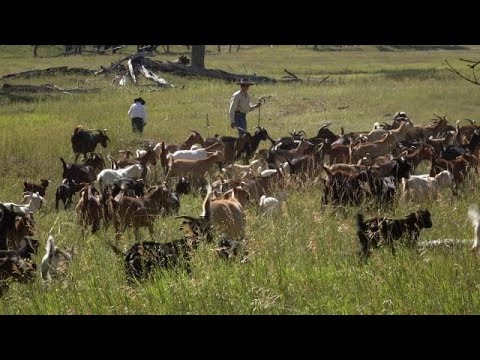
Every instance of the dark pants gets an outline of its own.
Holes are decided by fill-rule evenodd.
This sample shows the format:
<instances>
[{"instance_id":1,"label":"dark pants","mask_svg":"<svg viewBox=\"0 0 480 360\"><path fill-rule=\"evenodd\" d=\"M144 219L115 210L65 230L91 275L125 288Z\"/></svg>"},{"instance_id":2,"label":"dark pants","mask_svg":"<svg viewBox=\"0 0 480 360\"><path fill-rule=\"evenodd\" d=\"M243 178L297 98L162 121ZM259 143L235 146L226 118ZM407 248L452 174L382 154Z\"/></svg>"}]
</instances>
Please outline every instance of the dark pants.
<instances>
[{"instance_id":1,"label":"dark pants","mask_svg":"<svg viewBox=\"0 0 480 360\"><path fill-rule=\"evenodd\" d=\"M245 113L239 112L235 112L234 117L235 125L237 126L239 134L239 137L244 134L245 134L247 130L246 115Z\"/></svg>"},{"instance_id":2,"label":"dark pants","mask_svg":"<svg viewBox=\"0 0 480 360\"><path fill-rule=\"evenodd\" d=\"M138 132L142 134L143 132L144 127L144 123L143 119L138 117L135 117L131 119L132 126L132 130L134 133Z\"/></svg>"}]
</instances>

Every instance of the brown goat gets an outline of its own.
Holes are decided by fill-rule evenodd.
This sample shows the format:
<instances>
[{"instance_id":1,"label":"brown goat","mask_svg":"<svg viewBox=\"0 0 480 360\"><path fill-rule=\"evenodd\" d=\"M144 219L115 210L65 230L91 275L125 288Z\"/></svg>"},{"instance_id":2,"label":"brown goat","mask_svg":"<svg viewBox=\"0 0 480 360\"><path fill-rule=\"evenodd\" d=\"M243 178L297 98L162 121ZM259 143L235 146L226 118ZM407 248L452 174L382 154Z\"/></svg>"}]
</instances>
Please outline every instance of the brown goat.
<instances>
[{"instance_id":1,"label":"brown goat","mask_svg":"<svg viewBox=\"0 0 480 360\"><path fill-rule=\"evenodd\" d=\"M207 194L205 197L203 204L203 210L202 217L206 219L210 223L219 230L223 232L229 239L242 239L245 235L245 215L241 204L235 196L235 191L233 191L232 196L227 199L221 199L211 200L212 187L208 183L207 190Z\"/></svg>"},{"instance_id":2,"label":"brown goat","mask_svg":"<svg viewBox=\"0 0 480 360\"><path fill-rule=\"evenodd\" d=\"M182 160L184 159L174 160L171 156L170 160L169 169L166 175L165 180L166 181L170 178L175 176L180 177L184 176L190 179L195 179L202 178L206 172L207 172L212 168L215 163L220 163L224 159L222 151L216 151L215 153L205 159L195 160Z\"/></svg>"},{"instance_id":3,"label":"brown goat","mask_svg":"<svg viewBox=\"0 0 480 360\"><path fill-rule=\"evenodd\" d=\"M388 133L385 137L380 140L374 142L361 144L356 146L352 149L351 158L351 162L355 163L362 158L368 154L373 157L376 157L384 155L390 152L395 146L396 141L395 139L395 135Z\"/></svg>"},{"instance_id":4,"label":"brown goat","mask_svg":"<svg viewBox=\"0 0 480 360\"><path fill-rule=\"evenodd\" d=\"M88 226L92 226L92 234L100 229L100 220L102 217L102 206L100 201L97 197L92 194L93 185L88 185L83 189L83 193L79 200L75 208L75 210L83 227Z\"/></svg>"},{"instance_id":5,"label":"brown goat","mask_svg":"<svg viewBox=\"0 0 480 360\"><path fill-rule=\"evenodd\" d=\"M116 241L118 241L125 230L130 226L134 227L134 233L136 241L138 241L139 227L148 227L150 235L153 237L153 221L164 212L171 210L171 206L176 206L172 202L172 192L165 186L157 186L152 190L147 192L145 196L136 198L127 196L122 196L117 200L110 198L113 215L113 220L116 233Z\"/></svg>"}]
</instances>

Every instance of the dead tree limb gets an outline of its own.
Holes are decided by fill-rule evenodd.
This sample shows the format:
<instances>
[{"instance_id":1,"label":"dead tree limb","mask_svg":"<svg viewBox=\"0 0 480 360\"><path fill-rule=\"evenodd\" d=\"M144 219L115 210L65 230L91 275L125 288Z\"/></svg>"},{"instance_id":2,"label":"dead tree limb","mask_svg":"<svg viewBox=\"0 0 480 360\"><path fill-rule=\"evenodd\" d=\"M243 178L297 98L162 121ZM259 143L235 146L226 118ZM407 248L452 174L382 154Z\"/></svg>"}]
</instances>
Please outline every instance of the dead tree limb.
<instances>
[{"instance_id":1,"label":"dead tree limb","mask_svg":"<svg viewBox=\"0 0 480 360\"><path fill-rule=\"evenodd\" d=\"M154 56L154 54L146 52L139 52L141 53L136 53L125 57L112 64L108 67L102 67L101 65L101 70L95 72L95 76L103 73L107 73L111 72L115 70L119 67L122 66L122 63L128 60L133 60L137 58L142 57Z\"/></svg>"},{"instance_id":2,"label":"dead tree limb","mask_svg":"<svg viewBox=\"0 0 480 360\"><path fill-rule=\"evenodd\" d=\"M132 59L129 59L128 62L128 69L131 77L134 83L137 84L137 82L134 72L132 61Z\"/></svg>"},{"instance_id":3,"label":"dead tree limb","mask_svg":"<svg viewBox=\"0 0 480 360\"><path fill-rule=\"evenodd\" d=\"M2 79L13 78L23 78L21 77L27 78L45 75L51 75L55 73L70 74L75 74L90 75L95 73L95 70L82 68L72 68L65 66L56 67L39 70L33 70L15 73L9 74L2 76Z\"/></svg>"},{"instance_id":4,"label":"dead tree limb","mask_svg":"<svg viewBox=\"0 0 480 360\"><path fill-rule=\"evenodd\" d=\"M4 83L2 87L2 91L7 92L35 92L33 93L42 92L53 92L76 93L83 93L87 92L98 91L98 89L82 89L78 88L68 89L62 88L53 84L35 85L22 84L16 85L12 84Z\"/></svg>"},{"instance_id":5,"label":"dead tree limb","mask_svg":"<svg viewBox=\"0 0 480 360\"><path fill-rule=\"evenodd\" d=\"M173 84L169 83L164 79L159 77L155 74L147 69L146 69L144 65L141 65L139 68L140 72L147 78L152 80L158 84L160 86L165 86L174 87Z\"/></svg>"},{"instance_id":6,"label":"dead tree limb","mask_svg":"<svg viewBox=\"0 0 480 360\"><path fill-rule=\"evenodd\" d=\"M286 69L284 69L284 73L285 72L292 77L295 78L299 79L299 77L295 74L294 73L289 71Z\"/></svg>"},{"instance_id":7,"label":"dead tree limb","mask_svg":"<svg viewBox=\"0 0 480 360\"><path fill-rule=\"evenodd\" d=\"M473 77L473 81L472 79L467 77L462 74L449 63L448 60L444 60L447 65L446 69L454 73L464 79L476 85L480 85L480 84L477 79L475 71L475 66L479 64L480 62L475 63L472 65L466 65L468 66L472 69ZM473 64L473 61L469 61L467 62L472 62Z\"/></svg>"}]
</instances>

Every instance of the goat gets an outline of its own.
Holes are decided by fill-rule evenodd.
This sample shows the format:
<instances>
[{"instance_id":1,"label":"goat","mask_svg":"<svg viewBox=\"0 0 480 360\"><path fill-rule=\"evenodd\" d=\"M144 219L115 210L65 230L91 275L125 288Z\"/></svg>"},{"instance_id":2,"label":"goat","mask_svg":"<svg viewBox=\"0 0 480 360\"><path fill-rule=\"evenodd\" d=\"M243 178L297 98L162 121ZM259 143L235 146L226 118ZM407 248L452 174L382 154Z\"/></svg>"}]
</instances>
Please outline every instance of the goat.
<instances>
[{"instance_id":1,"label":"goat","mask_svg":"<svg viewBox=\"0 0 480 360\"><path fill-rule=\"evenodd\" d=\"M36 264L31 259L31 255L37 254L39 241L31 238L26 238L22 240L22 246L17 250L0 250L0 296L8 289L9 281L12 280L22 283L30 283L36 278Z\"/></svg>"},{"instance_id":2,"label":"goat","mask_svg":"<svg viewBox=\"0 0 480 360\"><path fill-rule=\"evenodd\" d=\"M244 263L248 261L248 251L246 247L246 242L241 240L235 240L229 239L225 238L220 239L217 245L216 251L219 257L225 260L233 260L241 255L241 262Z\"/></svg>"},{"instance_id":3,"label":"goat","mask_svg":"<svg viewBox=\"0 0 480 360\"><path fill-rule=\"evenodd\" d=\"M93 168L95 175L96 175L105 168L105 162L102 156L96 153L92 153L90 158L86 159L85 165L90 166Z\"/></svg>"},{"instance_id":4,"label":"goat","mask_svg":"<svg viewBox=\"0 0 480 360\"><path fill-rule=\"evenodd\" d=\"M62 178L68 180L73 181L78 184L81 183L92 183L95 179L95 170L91 166L87 165L67 164L61 156L60 158L63 168Z\"/></svg>"},{"instance_id":5,"label":"goat","mask_svg":"<svg viewBox=\"0 0 480 360\"><path fill-rule=\"evenodd\" d=\"M198 160L207 158L208 156L207 150L203 148L198 148L200 149L192 150L178 150L172 154L167 154L167 159L173 158L173 160Z\"/></svg>"},{"instance_id":6,"label":"goat","mask_svg":"<svg viewBox=\"0 0 480 360\"><path fill-rule=\"evenodd\" d=\"M72 198L75 194L75 193L79 191L87 185L87 183L83 183L77 184L74 180L63 179L61 184L57 187L55 197L55 207L58 211L58 206L60 201L62 201L64 205L64 209L66 209L70 206L72 202Z\"/></svg>"},{"instance_id":7,"label":"goat","mask_svg":"<svg viewBox=\"0 0 480 360\"><path fill-rule=\"evenodd\" d=\"M176 268L180 265L185 265L187 271L190 275L191 271L189 264L191 251L198 247L201 238L205 237L207 242L212 241L211 237L210 228L206 222L201 219L187 218L183 222L182 228L186 224L190 233L186 234L180 239L165 243L151 242L134 243L126 253L122 252L117 246L110 242L109 243L115 254L119 255L124 257L127 280L132 281L145 279L153 275L154 270L159 267L168 268Z\"/></svg>"},{"instance_id":8,"label":"goat","mask_svg":"<svg viewBox=\"0 0 480 360\"><path fill-rule=\"evenodd\" d=\"M122 196L117 200L111 198L110 201L112 208L114 225L116 233L116 238L117 242L128 226L134 227L135 238L138 242L139 228L147 226L150 234L153 238L153 222L159 215L174 211L178 211L179 205L179 199L165 186L156 186L153 190L142 197L135 198L127 196Z\"/></svg>"},{"instance_id":9,"label":"goat","mask_svg":"<svg viewBox=\"0 0 480 360\"><path fill-rule=\"evenodd\" d=\"M102 217L102 208L99 197L93 195L92 192L93 185L87 185L83 190L82 196L76 206L75 210L80 221L83 227L88 226L92 226L92 234L93 234L100 229L100 220Z\"/></svg>"},{"instance_id":10,"label":"goat","mask_svg":"<svg viewBox=\"0 0 480 360\"><path fill-rule=\"evenodd\" d=\"M343 173L342 171L331 172L325 165L322 165L324 170L328 176L324 183L324 194L322 198L322 203L327 205L330 201L334 205L349 204L358 205L362 199L364 193L360 182L366 182L372 175L364 171L360 172L359 174L351 175L347 173Z\"/></svg>"},{"instance_id":11,"label":"goat","mask_svg":"<svg viewBox=\"0 0 480 360\"><path fill-rule=\"evenodd\" d=\"M464 145L449 145L444 148L440 153L440 157L446 160L451 161L455 159L459 156L463 155L467 153L474 155L480 148L480 130L475 130L468 144Z\"/></svg>"},{"instance_id":12,"label":"goat","mask_svg":"<svg viewBox=\"0 0 480 360\"><path fill-rule=\"evenodd\" d=\"M472 251L476 251L479 249L480 243L479 245L480 233L480 211L479 211L477 206L474 205L469 207L468 212L468 216L474 227L474 241L473 245L471 249Z\"/></svg>"},{"instance_id":13,"label":"goat","mask_svg":"<svg viewBox=\"0 0 480 360\"><path fill-rule=\"evenodd\" d=\"M425 254L427 249L441 246L451 248L458 246L462 246L471 244L472 240L454 239L443 239L439 240L430 240L421 242L418 244L421 250L422 250L421 255ZM473 244L471 247L471 251L475 252L479 250L480 228L480 212L477 205L470 205L468 209L468 217L471 222L474 229L474 233Z\"/></svg>"},{"instance_id":14,"label":"goat","mask_svg":"<svg viewBox=\"0 0 480 360\"><path fill-rule=\"evenodd\" d=\"M93 133L92 131L84 130L81 125L76 127L71 138L72 148L75 154L75 159L74 163L76 163L79 155L83 154L85 160L87 160L87 153L93 153L98 143L100 143L105 149L107 146L107 141L110 141L109 137L106 134L107 129L100 130L96 130L98 134Z\"/></svg>"},{"instance_id":15,"label":"goat","mask_svg":"<svg viewBox=\"0 0 480 360\"><path fill-rule=\"evenodd\" d=\"M74 252L73 248L65 251L58 248L55 244L53 236L50 235L48 238L45 249L46 252L43 258L40 266L41 274L42 278L44 282L51 281L52 277L56 277L65 271L67 266L71 263L73 258Z\"/></svg>"},{"instance_id":16,"label":"goat","mask_svg":"<svg viewBox=\"0 0 480 360\"><path fill-rule=\"evenodd\" d=\"M38 192L40 196L45 196L46 189L50 183L50 181L46 179L42 179L40 180L41 184L39 185L33 183L25 182L24 183L24 188L23 192L31 192L33 193Z\"/></svg>"},{"instance_id":17,"label":"goat","mask_svg":"<svg viewBox=\"0 0 480 360\"><path fill-rule=\"evenodd\" d=\"M131 196L133 197L138 196L145 196L145 183L143 179L136 180L132 178L121 178L123 179L115 180L113 185L112 194L113 197L116 197L119 193L123 191L122 195Z\"/></svg>"},{"instance_id":18,"label":"goat","mask_svg":"<svg viewBox=\"0 0 480 360\"><path fill-rule=\"evenodd\" d=\"M223 230L228 238L236 239L243 238L245 233L245 215L242 206L235 196L234 191L229 199L221 199L211 200L210 195L212 190L210 184L207 187L207 194L204 200L202 217L203 217L219 229Z\"/></svg>"},{"instance_id":19,"label":"goat","mask_svg":"<svg viewBox=\"0 0 480 360\"><path fill-rule=\"evenodd\" d=\"M266 195L262 195L260 199L260 203L259 203L261 210L262 208L265 212L265 213L269 212L269 213L274 211L279 208L281 204L280 201L273 197L266 197Z\"/></svg>"},{"instance_id":20,"label":"goat","mask_svg":"<svg viewBox=\"0 0 480 360\"><path fill-rule=\"evenodd\" d=\"M33 192L24 192L22 200L23 203L27 203L24 205L29 208L29 210L33 212L41 208L45 200L42 196L39 195L39 192L31 193Z\"/></svg>"},{"instance_id":21,"label":"goat","mask_svg":"<svg viewBox=\"0 0 480 360\"><path fill-rule=\"evenodd\" d=\"M191 185L189 180L185 177L181 177L178 182L176 186L175 191L178 195L185 194L185 195L190 193L191 191Z\"/></svg>"},{"instance_id":22,"label":"goat","mask_svg":"<svg viewBox=\"0 0 480 360\"><path fill-rule=\"evenodd\" d=\"M424 175L411 175L409 179L402 179L402 197L413 199L417 201L426 197L433 200L436 199L438 191L442 188L449 187L454 189L454 176L449 170L443 170L434 177L430 177L428 174Z\"/></svg>"},{"instance_id":23,"label":"goat","mask_svg":"<svg viewBox=\"0 0 480 360\"><path fill-rule=\"evenodd\" d=\"M4 204L0 203L0 250L4 250L8 249L7 242L8 239L14 242L15 247L17 247L19 242L26 236L31 236L34 232L34 222L30 215L30 211L26 212L25 209L14 204Z\"/></svg>"},{"instance_id":24,"label":"goat","mask_svg":"<svg viewBox=\"0 0 480 360\"><path fill-rule=\"evenodd\" d=\"M431 213L426 209L412 213L401 219L373 218L365 221L363 215L359 213L357 215L357 234L360 244L360 257L366 259L370 254L370 249L386 245L390 246L393 255L395 255L394 241L404 238L408 246L412 247L416 245L419 234L422 228L432 228Z\"/></svg>"},{"instance_id":25,"label":"goat","mask_svg":"<svg viewBox=\"0 0 480 360\"><path fill-rule=\"evenodd\" d=\"M260 141L266 141L268 138L271 142L275 142L270 137L266 129L262 127L257 126L254 135L249 138L247 142L243 147L243 148L238 151L236 155L236 159L240 158L240 157L244 156L246 164L253 156L259 145Z\"/></svg>"},{"instance_id":26,"label":"goat","mask_svg":"<svg viewBox=\"0 0 480 360\"><path fill-rule=\"evenodd\" d=\"M113 186L115 181L124 178L129 178L138 179L142 177L143 171L143 167L139 164L134 164L136 165L131 165L123 169L114 170L110 169L105 169L100 172L97 176L97 181L99 185L102 192L109 185Z\"/></svg>"},{"instance_id":27,"label":"goat","mask_svg":"<svg viewBox=\"0 0 480 360\"><path fill-rule=\"evenodd\" d=\"M360 144L352 148L351 149L351 161L355 163L362 158L368 154L372 157L376 157L381 156L387 154L390 150L394 148L396 143L395 136L391 133L387 133L385 137L380 140L370 143Z\"/></svg>"},{"instance_id":28,"label":"goat","mask_svg":"<svg viewBox=\"0 0 480 360\"><path fill-rule=\"evenodd\" d=\"M170 160L169 169L165 177L165 181L172 177L179 176L187 176L192 179L193 178L201 178L208 171L213 167L214 163L218 163L223 161L223 153L220 151L216 151L215 153L208 157L204 159L196 160L175 160L174 162L171 157Z\"/></svg>"}]
</instances>

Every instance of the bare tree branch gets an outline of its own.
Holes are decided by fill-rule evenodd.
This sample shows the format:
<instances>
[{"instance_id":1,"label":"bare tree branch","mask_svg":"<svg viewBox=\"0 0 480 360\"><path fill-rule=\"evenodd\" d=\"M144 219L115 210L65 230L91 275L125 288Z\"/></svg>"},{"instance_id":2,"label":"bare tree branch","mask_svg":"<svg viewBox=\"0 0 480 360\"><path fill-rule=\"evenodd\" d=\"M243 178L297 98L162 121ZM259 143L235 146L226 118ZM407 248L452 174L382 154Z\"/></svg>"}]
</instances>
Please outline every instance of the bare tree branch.
<instances>
[{"instance_id":1,"label":"bare tree branch","mask_svg":"<svg viewBox=\"0 0 480 360\"><path fill-rule=\"evenodd\" d=\"M480 85L480 84L477 80L475 73L474 65L473 68L471 64L467 66L471 67L474 75L474 80L471 79L467 77L462 74L451 65L448 61L449 60L445 60L445 61L447 65L447 70L448 70L456 74L462 78L474 84L479 85Z\"/></svg>"},{"instance_id":2,"label":"bare tree branch","mask_svg":"<svg viewBox=\"0 0 480 360\"><path fill-rule=\"evenodd\" d=\"M473 63L473 65L466 65L468 66L473 69L473 68L479 64L480 64L480 61L475 61L464 59L458 59L465 62Z\"/></svg>"}]
</instances>

